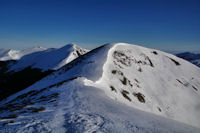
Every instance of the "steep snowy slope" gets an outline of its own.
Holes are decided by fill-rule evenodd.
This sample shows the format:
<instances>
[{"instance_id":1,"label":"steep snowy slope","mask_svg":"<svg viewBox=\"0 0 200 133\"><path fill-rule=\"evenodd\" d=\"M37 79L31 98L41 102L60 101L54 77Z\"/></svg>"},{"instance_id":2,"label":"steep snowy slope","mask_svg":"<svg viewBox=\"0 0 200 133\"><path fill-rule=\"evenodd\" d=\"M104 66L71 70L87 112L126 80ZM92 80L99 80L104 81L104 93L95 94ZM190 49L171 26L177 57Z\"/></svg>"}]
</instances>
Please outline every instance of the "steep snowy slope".
<instances>
[{"instance_id":1,"label":"steep snowy slope","mask_svg":"<svg viewBox=\"0 0 200 133\"><path fill-rule=\"evenodd\" d=\"M13 60L17 60L24 56L25 55L40 51L42 51L46 50L46 49L39 46L31 48L30 48L23 50L19 51L15 50L7 50L1 49L0 52L0 61Z\"/></svg>"},{"instance_id":2,"label":"steep snowy slope","mask_svg":"<svg viewBox=\"0 0 200 133\"><path fill-rule=\"evenodd\" d=\"M15 94L0 102L1 131L16 132L69 132L92 132L96 131L105 132L196 132L200 132L200 107L200 95L199 91L200 85L200 69L188 62L174 56L157 50L149 49L143 47L121 43L115 44L108 44L91 51L69 63L50 75L24 90Z\"/></svg>"},{"instance_id":3,"label":"steep snowy slope","mask_svg":"<svg viewBox=\"0 0 200 133\"><path fill-rule=\"evenodd\" d=\"M104 72L102 77L97 83L101 84L106 88L110 87L112 91L105 89L106 93L111 96L115 99L119 101L123 102L133 107L146 111L169 118L182 122L195 126L200 127L200 95L199 91L200 85L200 69L193 65L181 59L169 54L159 51L136 46L125 45L123 44L119 44L112 48L109 52L106 63L103 68Z\"/></svg>"}]
</instances>

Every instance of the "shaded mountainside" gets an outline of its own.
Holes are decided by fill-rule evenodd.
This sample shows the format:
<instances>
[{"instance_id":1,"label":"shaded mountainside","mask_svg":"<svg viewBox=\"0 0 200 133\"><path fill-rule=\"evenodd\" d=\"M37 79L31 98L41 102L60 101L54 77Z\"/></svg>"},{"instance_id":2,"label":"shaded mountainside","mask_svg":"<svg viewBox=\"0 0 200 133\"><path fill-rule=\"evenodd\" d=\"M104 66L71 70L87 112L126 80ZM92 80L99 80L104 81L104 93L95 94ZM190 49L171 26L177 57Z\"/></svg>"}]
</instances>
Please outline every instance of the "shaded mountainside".
<instances>
[{"instance_id":1,"label":"shaded mountainside","mask_svg":"<svg viewBox=\"0 0 200 133\"><path fill-rule=\"evenodd\" d=\"M185 53L180 53L175 55L186 60L190 62L199 67L200 67L200 54L196 54L188 52L183 52Z\"/></svg>"},{"instance_id":2,"label":"shaded mountainside","mask_svg":"<svg viewBox=\"0 0 200 133\"><path fill-rule=\"evenodd\" d=\"M200 69L186 61L167 53L134 45L120 43L115 44L107 44L91 51L81 56L69 63L27 88L15 94L0 102L0 131L17 132L152 132L156 133L165 132L199 132L200 119L200 115L199 111L200 107Z\"/></svg>"},{"instance_id":3,"label":"shaded mountainside","mask_svg":"<svg viewBox=\"0 0 200 133\"><path fill-rule=\"evenodd\" d=\"M10 95L15 93L26 88L51 73L56 69L57 69L66 64L72 60L85 53L87 50L82 49L75 45L70 44L58 49L50 49L37 52L31 52L31 54L24 55L21 59L17 60L0 61L0 100L4 99ZM30 54L30 51L34 51L30 49L28 53L28 49L23 51Z\"/></svg>"},{"instance_id":4,"label":"shaded mountainside","mask_svg":"<svg viewBox=\"0 0 200 133\"><path fill-rule=\"evenodd\" d=\"M35 68L27 67L26 68L22 70L17 72L13 72L7 73L6 74L2 73L0 75L0 100L2 100L7 97L15 93L28 87L34 83L38 81L49 74L53 72L53 70L49 70L44 72L39 69Z\"/></svg>"}]
</instances>

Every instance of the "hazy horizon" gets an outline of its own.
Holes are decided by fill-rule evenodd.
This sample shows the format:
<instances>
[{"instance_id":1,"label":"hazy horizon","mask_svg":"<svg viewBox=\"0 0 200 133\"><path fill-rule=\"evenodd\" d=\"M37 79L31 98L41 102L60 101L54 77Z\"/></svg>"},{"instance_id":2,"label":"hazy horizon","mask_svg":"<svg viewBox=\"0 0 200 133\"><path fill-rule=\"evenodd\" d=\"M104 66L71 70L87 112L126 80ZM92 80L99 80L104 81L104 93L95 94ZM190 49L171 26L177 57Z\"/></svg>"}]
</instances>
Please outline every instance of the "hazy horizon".
<instances>
[{"instance_id":1,"label":"hazy horizon","mask_svg":"<svg viewBox=\"0 0 200 133\"><path fill-rule=\"evenodd\" d=\"M0 49L3 49L8 50L10 49L17 50L21 51L19 50L23 50L31 48L41 46L39 47L48 48L46 49L51 48L60 48L68 44L72 44L71 43L67 43L56 47L47 47L40 45L35 45L27 47L21 49L7 48L0 47ZM160 50L168 53L175 54L181 53L188 52L199 54L200 54L200 50L189 51L188 49L188 51L184 50L180 50L176 51L177 50L170 50L158 49L156 50ZM104 45L105 44L96 45L98 46L94 45L95 46L97 47L87 47L87 45L83 45L75 44L77 45L85 49L92 50L100 46ZM150 47L143 45L135 44L133 45L137 45L149 48L155 49L157 48L151 47ZM122 43L124 42L119 42ZM72 43L74 44L76 43Z\"/></svg>"}]
</instances>

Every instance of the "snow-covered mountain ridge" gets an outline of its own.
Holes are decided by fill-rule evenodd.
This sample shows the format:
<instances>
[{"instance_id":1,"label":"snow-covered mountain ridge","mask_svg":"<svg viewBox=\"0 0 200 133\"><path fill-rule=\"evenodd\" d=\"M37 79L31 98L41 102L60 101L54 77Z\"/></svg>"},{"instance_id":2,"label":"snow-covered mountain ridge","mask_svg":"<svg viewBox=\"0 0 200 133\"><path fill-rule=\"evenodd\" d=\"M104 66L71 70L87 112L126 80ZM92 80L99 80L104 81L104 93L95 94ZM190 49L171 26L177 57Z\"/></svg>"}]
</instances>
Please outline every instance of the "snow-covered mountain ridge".
<instances>
[{"instance_id":1,"label":"snow-covered mountain ridge","mask_svg":"<svg viewBox=\"0 0 200 133\"><path fill-rule=\"evenodd\" d=\"M25 49L20 51L16 50L9 49L11 50L0 49L0 61L13 60L17 60L24 56L32 53L46 50L47 49L39 46L36 46L36 47Z\"/></svg>"},{"instance_id":2,"label":"snow-covered mountain ridge","mask_svg":"<svg viewBox=\"0 0 200 133\"><path fill-rule=\"evenodd\" d=\"M40 47L36 47L24 50L18 53L17 55L23 55L20 59L16 60L14 60L0 61L0 100L1 100L12 94L16 92L24 89L31 85L42 78L46 76L57 69L58 69L68 63L74 59L87 52L88 50L81 48L74 44L69 44L57 49L45 49Z\"/></svg>"},{"instance_id":3,"label":"snow-covered mountain ridge","mask_svg":"<svg viewBox=\"0 0 200 133\"><path fill-rule=\"evenodd\" d=\"M83 49L74 44L68 44L58 49L48 49L44 51L34 52L32 54L28 54L24 56L19 60L18 60L16 64L13 65L10 69L10 71L18 71L30 66L33 68L38 68L44 71L49 70L55 70L63 66L79 56L87 52L89 50Z\"/></svg>"},{"instance_id":4,"label":"snow-covered mountain ridge","mask_svg":"<svg viewBox=\"0 0 200 133\"><path fill-rule=\"evenodd\" d=\"M48 49L38 46L31 48L25 49L20 51L14 50L10 50L0 49L0 61L3 61L16 60L17 63L13 65L12 63L12 68L9 69L9 71L18 71L23 69L29 66L33 67L31 68L36 68L41 69L44 71L49 69L54 70L55 70L61 67L79 56L88 52L88 50L81 48L75 44L68 44L58 49L56 48L48 48Z\"/></svg>"},{"instance_id":5,"label":"snow-covered mountain ridge","mask_svg":"<svg viewBox=\"0 0 200 133\"><path fill-rule=\"evenodd\" d=\"M186 61L175 56L156 50L128 44L120 43L115 44L108 44L91 51L70 62L50 75L39 81L26 89L11 96L4 100L0 103L2 120L6 126L2 127L2 131L8 129L11 131L26 131L63 132L91 132L95 131L104 132L200 132L200 122L200 89L200 69ZM6 118L13 119L17 122L8 122L6 125ZM55 122L55 124L50 123Z\"/></svg>"},{"instance_id":6,"label":"snow-covered mountain ridge","mask_svg":"<svg viewBox=\"0 0 200 133\"><path fill-rule=\"evenodd\" d=\"M111 91L107 89L105 90L108 95L117 100L125 103L133 107L146 111L182 122L196 126L200 126L200 100L200 94L198 88L200 88L200 70L196 67L185 61L172 55L157 50L147 49L142 47L123 44L117 44L109 51L106 63L104 64L103 71L103 75L100 80L96 81L96 83L103 85L105 89L110 87ZM188 114L189 111L192 114Z\"/></svg>"}]
</instances>

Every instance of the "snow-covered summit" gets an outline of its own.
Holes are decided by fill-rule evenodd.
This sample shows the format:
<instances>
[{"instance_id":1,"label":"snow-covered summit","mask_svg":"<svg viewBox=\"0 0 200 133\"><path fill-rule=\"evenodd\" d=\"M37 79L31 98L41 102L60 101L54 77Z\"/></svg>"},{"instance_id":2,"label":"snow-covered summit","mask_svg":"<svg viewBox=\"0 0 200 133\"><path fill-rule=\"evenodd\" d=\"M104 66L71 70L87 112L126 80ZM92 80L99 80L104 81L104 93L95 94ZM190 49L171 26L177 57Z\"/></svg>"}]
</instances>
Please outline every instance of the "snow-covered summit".
<instances>
[{"instance_id":1,"label":"snow-covered summit","mask_svg":"<svg viewBox=\"0 0 200 133\"><path fill-rule=\"evenodd\" d=\"M7 129L11 131L27 132L31 131L40 132L118 132L200 132L200 116L200 69L188 62L173 55L161 51L123 43L117 43L115 44L107 44L93 50L81 56L62 67L50 75L46 77L24 90L15 94L0 102L1 111L0 116L3 120L6 126L1 128L1 132ZM7 121L6 118L14 119L15 123Z\"/></svg>"},{"instance_id":2,"label":"snow-covered summit","mask_svg":"<svg viewBox=\"0 0 200 133\"><path fill-rule=\"evenodd\" d=\"M132 107L136 108L155 114L163 116L169 118L198 127L199 127L200 123L200 94L199 90L200 86L200 69L184 60L172 55L156 50L146 48L134 45L119 43L110 49L108 53L107 60L103 67L103 74L101 78L97 81L94 82L97 84L102 85L106 93L112 98L118 101L123 102Z\"/></svg>"}]
</instances>

